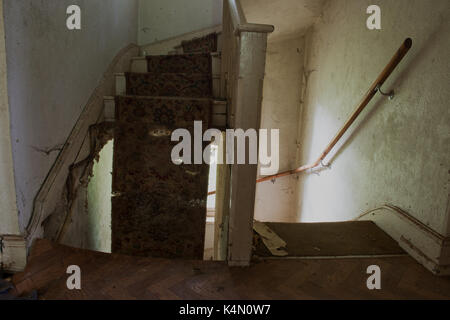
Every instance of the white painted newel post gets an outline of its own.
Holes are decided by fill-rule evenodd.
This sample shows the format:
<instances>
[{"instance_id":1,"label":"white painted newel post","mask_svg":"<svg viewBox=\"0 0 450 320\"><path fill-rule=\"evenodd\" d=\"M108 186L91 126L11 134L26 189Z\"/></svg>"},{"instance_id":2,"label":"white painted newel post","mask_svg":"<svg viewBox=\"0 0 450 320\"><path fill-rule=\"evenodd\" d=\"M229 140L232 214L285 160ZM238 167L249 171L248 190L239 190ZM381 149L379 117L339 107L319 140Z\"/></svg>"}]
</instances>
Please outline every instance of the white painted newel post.
<instances>
[{"instance_id":1,"label":"white painted newel post","mask_svg":"<svg viewBox=\"0 0 450 320\"><path fill-rule=\"evenodd\" d=\"M259 130L260 124L263 83L265 68L267 41L268 34L274 31L274 26L247 23L242 9L238 0L226 0L224 4L223 49L222 72L225 85L223 89L230 106L228 122L229 127L234 128ZM233 164L231 168L231 177L229 185L230 190L228 242L228 263L232 266L249 266L251 255L255 196L257 171L257 164L247 164L243 165Z\"/></svg>"}]
</instances>

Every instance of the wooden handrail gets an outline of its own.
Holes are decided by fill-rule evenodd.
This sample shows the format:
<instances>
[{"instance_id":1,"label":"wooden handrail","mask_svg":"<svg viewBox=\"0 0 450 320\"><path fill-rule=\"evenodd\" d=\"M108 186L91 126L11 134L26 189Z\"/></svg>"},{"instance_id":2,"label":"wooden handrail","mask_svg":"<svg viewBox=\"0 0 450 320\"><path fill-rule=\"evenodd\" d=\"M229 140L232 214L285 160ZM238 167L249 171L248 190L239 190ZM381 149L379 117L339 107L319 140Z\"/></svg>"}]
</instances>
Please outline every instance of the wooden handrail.
<instances>
[{"instance_id":1,"label":"wooden handrail","mask_svg":"<svg viewBox=\"0 0 450 320\"><path fill-rule=\"evenodd\" d=\"M235 28L240 25L248 23L247 22L241 4L239 0L226 0L228 1L229 9L231 16L233 24Z\"/></svg>"},{"instance_id":2,"label":"wooden handrail","mask_svg":"<svg viewBox=\"0 0 450 320\"><path fill-rule=\"evenodd\" d=\"M274 31L274 26L270 25L262 24L258 24L248 23L245 17L241 4L239 0L227 0L231 17L232 22L233 24L234 34L237 35L241 32L270 33Z\"/></svg>"},{"instance_id":3,"label":"wooden handrail","mask_svg":"<svg viewBox=\"0 0 450 320\"><path fill-rule=\"evenodd\" d=\"M379 90L384 83L401 61L412 46L412 38L407 38L400 47L369 89L356 109L328 145L316 161L310 164L302 166L296 169L280 173L279 174L258 179L257 182L261 182L289 175L300 173L304 171L318 167L325 158L354 122L360 114Z\"/></svg>"},{"instance_id":4,"label":"wooden handrail","mask_svg":"<svg viewBox=\"0 0 450 320\"><path fill-rule=\"evenodd\" d=\"M293 170L286 171L278 174L261 178L255 181L258 183L303 172L309 169L317 168L325 158L354 122L360 114L379 90L384 83L401 61L412 46L412 39L407 38L377 78L363 98L358 106L335 136L327 146L316 161L310 164L305 165ZM212 195L216 192L214 191L208 193L208 195Z\"/></svg>"}]
</instances>

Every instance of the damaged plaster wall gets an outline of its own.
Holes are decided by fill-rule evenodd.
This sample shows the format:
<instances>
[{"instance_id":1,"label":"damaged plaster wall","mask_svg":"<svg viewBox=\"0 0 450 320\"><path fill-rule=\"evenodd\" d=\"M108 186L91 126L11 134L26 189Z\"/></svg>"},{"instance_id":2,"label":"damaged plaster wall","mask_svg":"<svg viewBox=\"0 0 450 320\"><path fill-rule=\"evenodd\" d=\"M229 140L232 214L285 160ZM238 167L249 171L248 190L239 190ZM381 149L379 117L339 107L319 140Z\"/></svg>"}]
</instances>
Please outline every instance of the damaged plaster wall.
<instances>
[{"instance_id":1,"label":"damaged plaster wall","mask_svg":"<svg viewBox=\"0 0 450 320\"><path fill-rule=\"evenodd\" d=\"M419 220L441 234L447 233L449 184L450 142L449 130L450 72L449 56L450 48L450 4L448 0L427 1L423 0L380 0L375 3L381 7L382 29L371 31L366 28L366 9L373 1L355 1L333 0L326 4L323 17L307 34L307 61L306 72L310 73L302 117L301 154L297 166L309 163L317 158L354 109L363 95L405 39L410 36L413 41L412 49L383 87L384 91L395 90L396 95L393 101L377 95L326 161L331 163L331 170L320 171L320 175L308 173L300 174L299 193L299 218L303 222L351 220L363 212L389 202L402 208Z\"/></svg>"},{"instance_id":2,"label":"damaged plaster wall","mask_svg":"<svg viewBox=\"0 0 450 320\"><path fill-rule=\"evenodd\" d=\"M184 0L139 0L139 22L138 33L139 45L144 45L194 31L213 27L222 23L222 10L223 4L222 0L189 0L189 4Z\"/></svg>"},{"instance_id":3,"label":"damaged plaster wall","mask_svg":"<svg viewBox=\"0 0 450 320\"><path fill-rule=\"evenodd\" d=\"M106 252L111 252L111 186L112 160L113 156L112 149L112 141L114 133L114 122L102 122L89 127L88 139L85 139L77 160L71 165L62 195L55 212L44 221L45 238L50 239L59 243L74 247Z\"/></svg>"},{"instance_id":4,"label":"damaged plaster wall","mask_svg":"<svg viewBox=\"0 0 450 320\"><path fill-rule=\"evenodd\" d=\"M305 48L303 36L298 36L280 41L272 41L268 43L263 93L261 128L270 129L279 129L280 139L279 148L280 172L295 168L297 153L297 143L298 121L301 99L304 52ZM297 190L297 176L290 176L274 181L267 181L256 184L255 219L262 221L283 222L297 222L296 202Z\"/></svg>"},{"instance_id":5,"label":"damaged plaster wall","mask_svg":"<svg viewBox=\"0 0 450 320\"><path fill-rule=\"evenodd\" d=\"M99 83L105 71L118 51L130 43L137 41L137 0L57 0L36 1L32 0L4 0L4 7L8 77L8 89L11 113L11 131L17 199L20 227L23 232L30 218L35 197L91 94ZM73 3L81 7L82 30L69 31L66 26L66 8Z\"/></svg>"}]
</instances>

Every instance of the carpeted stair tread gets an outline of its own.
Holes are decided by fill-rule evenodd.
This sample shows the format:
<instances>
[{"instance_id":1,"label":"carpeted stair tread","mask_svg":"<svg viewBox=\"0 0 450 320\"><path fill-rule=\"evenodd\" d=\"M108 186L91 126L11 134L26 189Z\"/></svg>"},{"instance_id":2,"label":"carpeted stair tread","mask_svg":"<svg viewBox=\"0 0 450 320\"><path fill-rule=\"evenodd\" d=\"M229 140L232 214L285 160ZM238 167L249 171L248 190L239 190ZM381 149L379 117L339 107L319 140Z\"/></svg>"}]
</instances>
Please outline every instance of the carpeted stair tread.
<instances>
[{"instance_id":1,"label":"carpeted stair tread","mask_svg":"<svg viewBox=\"0 0 450 320\"><path fill-rule=\"evenodd\" d=\"M193 133L193 126L195 119L203 122L204 130L208 129L212 99L165 99L141 97L116 96L116 126L114 143L113 190L115 196L112 201L112 252L141 256L201 259L203 255L206 214L206 205L209 165L174 164L171 159L171 150L179 142L172 142L170 138L173 129L184 128Z\"/></svg>"},{"instance_id":2,"label":"carpeted stair tread","mask_svg":"<svg viewBox=\"0 0 450 320\"><path fill-rule=\"evenodd\" d=\"M146 99L153 100L157 99L162 100L182 100L203 101L215 101L226 102L226 100L220 99L213 99L209 97L204 98L202 97L187 97L167 96L155 96L135 95L118 95L114 97L115 100L115 97L125 97L133 99Z\"/></svg>"},{"instance_id":3,"label":"carpeted stair tread","mask_svg":"<svg viewBox=\"0 0 450 320\"><path fill-rule=\"evenodd\" d=\"M203 73L196 74L176 73L130 73L125 73L126 81L126 95L162 96L193 97L193 98L212 97L212 78L211 74Z\"/></svg>"},{"instance_id":4,"label":"carpeted stair tread","mask_svg":"<svg viewBox=\"0 0 450 320\"><path fill-rule=\"evenodd\" d=\"M139 123L143 123L156 126L161 129L188 128L193 126L195 120L203 121L205 128L208 124L213 99L197 98L158 97L140 96L115 96L116 106L116 125L134 125Z\"/></svg>"},{"instance_id":5,"label":"carpeted stair tread","mask_svg":"<svg viewBox=\"0 0 450 320\"><path fill-rule=\"evenodd\" d=\"M218 48L218 38L217 33L213 33L203 37L197 38L187 41L183 41L182 44L183 52L186 53L207 53L216 52Z\"/></svg>"},{"instance_id":6,"label":"carpeted stair tread","mask_svg":"<svg viewBox=\"0 0 450 320\"><path fill-rule=\"evenodd\" d=\"M370 221L352 221L348 222L316 223L282 223L266 222L265 224L287 243L286 249L290 257L319 256L341 256L364 255L380 255L403 254L404 252L395 240L394 240L374 223ZM262 257L268 257L272 256L270 252L260 240L256 245L255 254Z\"/></svg>"},{"instance_id":7,"label":"carpeted stair tread","mask_svg":"<svg viewBox=\"0 0 450 320\"><path fill-rule=\"evenodd\" d=\"M208 53L201 53L199 54L193 54L171 55L162 55L146 56L148 72L153 73L212 73L211 59L211 55Z\"/></svg>"}]
</instances>

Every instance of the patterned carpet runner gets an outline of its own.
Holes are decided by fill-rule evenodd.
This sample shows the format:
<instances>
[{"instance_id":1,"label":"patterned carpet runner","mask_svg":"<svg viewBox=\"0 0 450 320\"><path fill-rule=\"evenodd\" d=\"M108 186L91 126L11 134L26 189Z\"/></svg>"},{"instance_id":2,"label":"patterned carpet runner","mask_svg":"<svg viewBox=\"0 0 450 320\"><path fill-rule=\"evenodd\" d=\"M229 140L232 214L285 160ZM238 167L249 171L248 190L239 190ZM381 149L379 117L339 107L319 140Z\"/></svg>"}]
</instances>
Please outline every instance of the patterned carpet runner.
<instances>
[{"instance_id":1,"label":"patterned carpet runner","mask_svg":"<svg viewBox=\"0 0 450 320\"><path fill-rule=\"evenodd\" d=\"M120 195L113 198L112 228L113 232L113 252L135 255L172 258L180 257L201 259L203 254L208 176L208 165L174 165L171 160L171 150L176 143L170 141L170 135L173 129L180 127L190 130L193 137L193 120L202 120L206 126L209 120L210 100L159 99L136 97L116 97L117 127L116 131L113 184L114 193Z\"/></svg>"},{"instance_id":2,"label":"patterned carpet runner","mask_svg":"<svg viewBox=\"0 0 450 320\"><path fill-rule=\"evenodd\" d=\"M203 37L194 39L189 41L184 41L182 42L183 52L186 53L205 53L216 52L218 49L217 33L213 33Z\"/></svg>"},{"instance_id":3,"label":"patterned carpet runner","mask_svg":"<svg viewBox=\"0 0 450 320\"><path fill-rule=\"evenodd\" d=\"M203 130L208 129L212 104L212 85L211 58L209 53L191 54L147 57L148 65L148 73L126 73L127 96L116 96L116 124L114 144L112 218L112 252L130 255L172 258L203 259L206 216L206 205L209 165L201 165L173 164L171 158L172 148L179 142L171 142L171 132L178 128L184 128L190 131L193 137L194 120L203 121ZM195 40L196 44L190 43L191 51L206 52L211 46L203 41ZM211 42L211 36L207 42Z\"/></svg>"},{"instance_id":4,"label":"patterned carpet runner","mask_svg":"<svg viewBox=\"0 0 450 320\"><path fill-rule=\"evenodd\" d=\"M211 55L208 53L203 53L201 54L187 54L177 55L155 56L147 56L148 73L185 73L210 74L212 73L211 66Z\"/></svg>"},{"instance_id":5,"label":"patterned carpet runner","mask_svg":"<svg viewBox=\"0 0 450 320\"><path fill-rule=\"evenodd\" d=\"M212 79L211 74L181 73L126 73L127 91L127 95L152 96L192 97L197 98L212 97Z\"/></svg>"}]
</instances>

